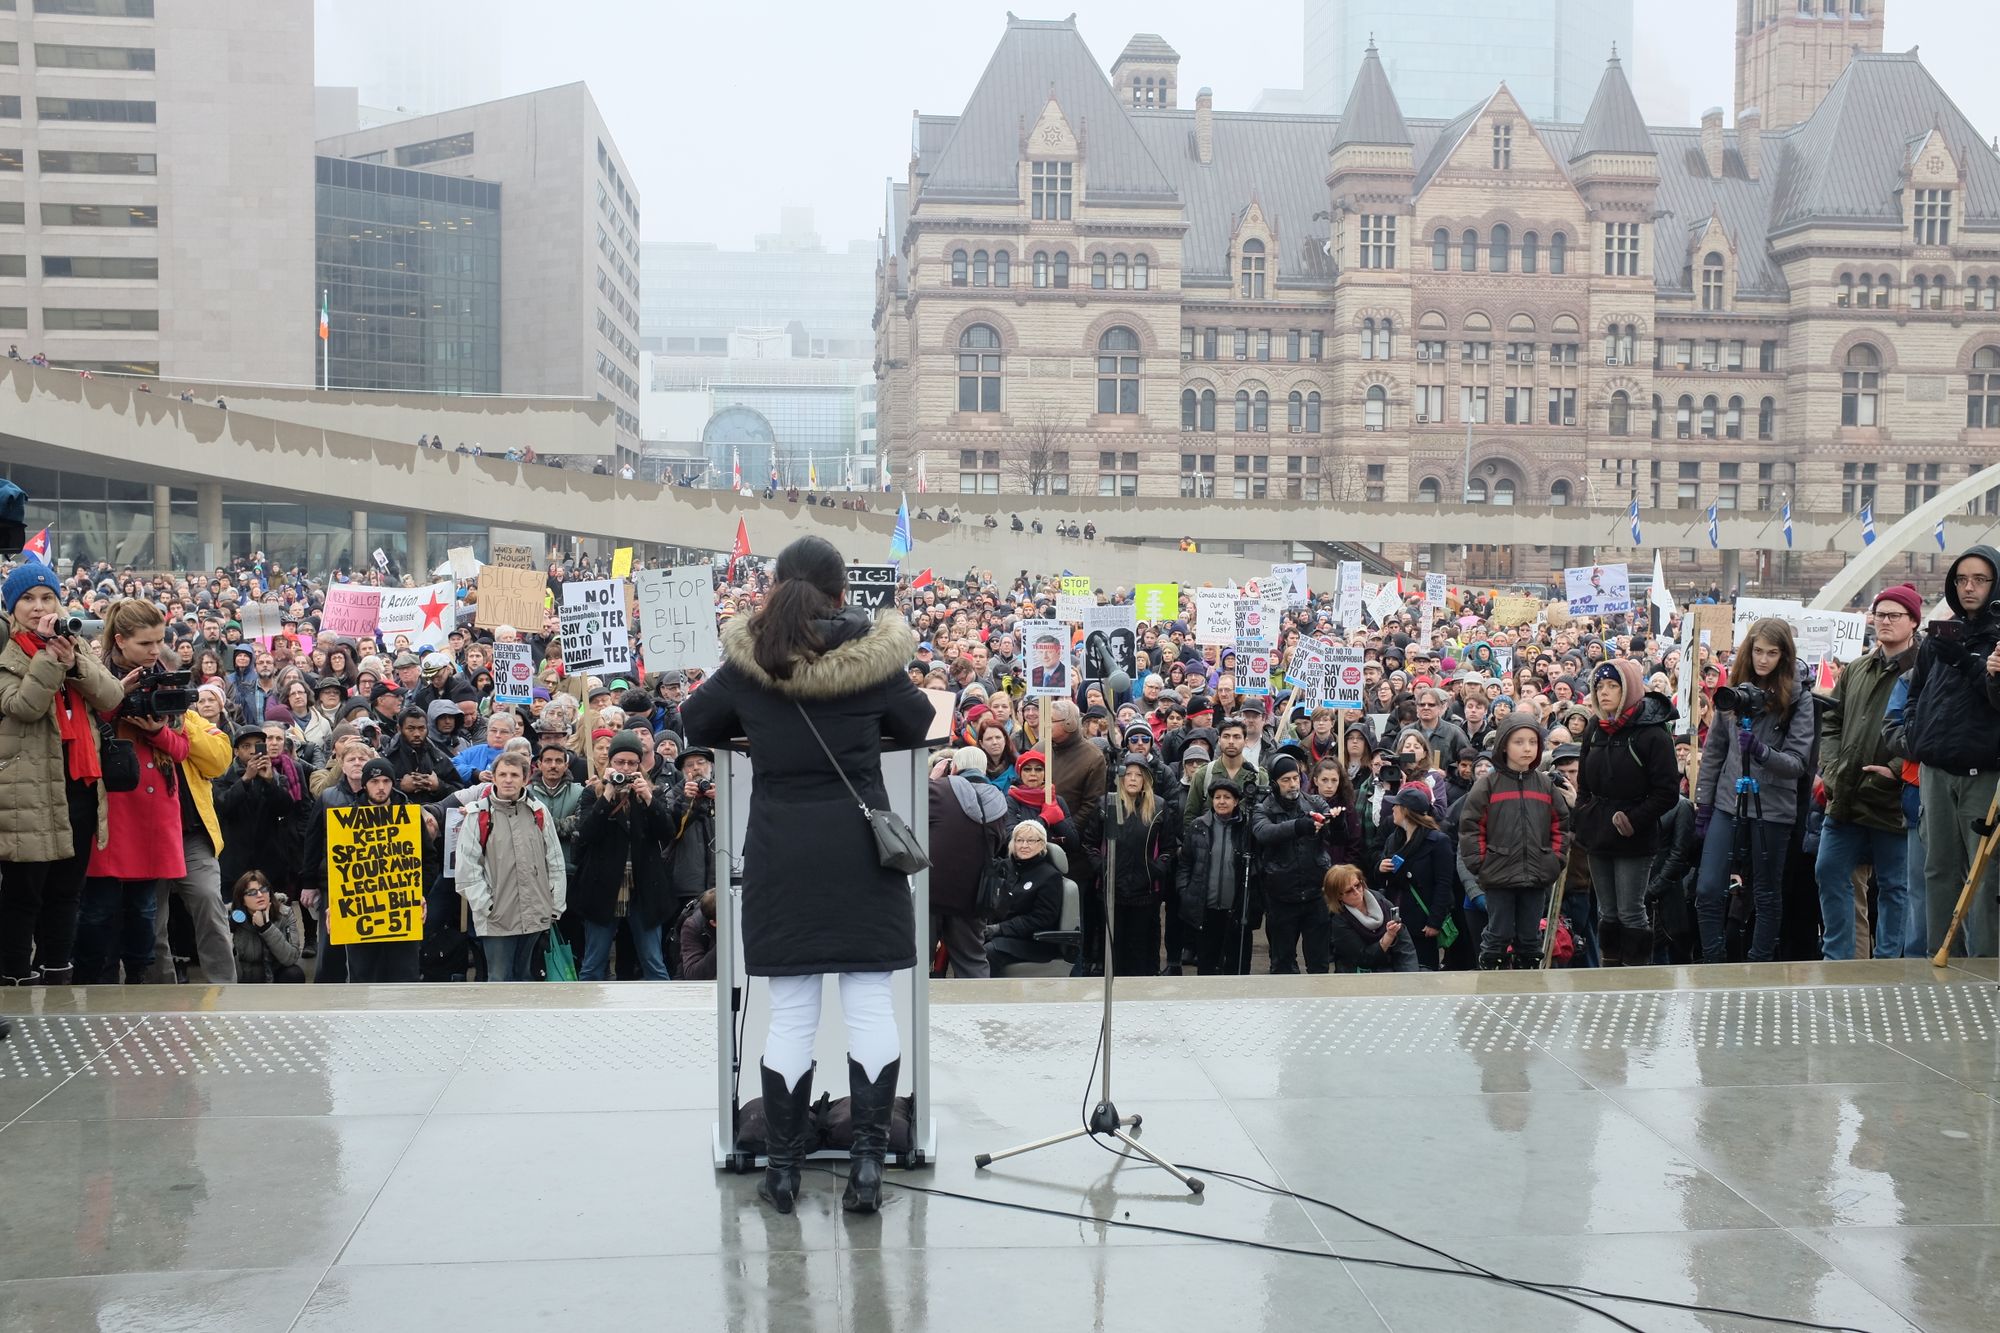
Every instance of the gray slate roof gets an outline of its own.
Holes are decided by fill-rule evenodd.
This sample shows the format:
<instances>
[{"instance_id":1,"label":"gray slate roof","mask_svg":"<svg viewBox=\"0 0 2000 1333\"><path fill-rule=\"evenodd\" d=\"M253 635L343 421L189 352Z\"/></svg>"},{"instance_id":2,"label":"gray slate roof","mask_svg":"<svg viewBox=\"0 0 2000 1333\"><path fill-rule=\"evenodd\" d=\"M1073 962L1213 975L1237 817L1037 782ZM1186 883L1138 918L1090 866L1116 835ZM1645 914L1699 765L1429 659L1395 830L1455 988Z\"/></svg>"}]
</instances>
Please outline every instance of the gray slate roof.
<instances>
[{"instance_id":1,"label":"gray slate roof","mask_svg":"<svg viewBox=\"0 0 2000 1333\"><path fill-rule=\"evenodd\" d=\"M1312 216L1327 209L1324 160L1338 121L1330 116L1214 112L1212 124L1213 159L1207 166L1196 161L1192 111L1154 111L1132 117L1142 137L1169 174L1179 181L1187 226L1183 244L1183 277L1190 280L1228 279L1228 249L1235 225L1254 195L1277 234L1277 279L1287 283L1331 280L1335 274L1322 246L1330 233L1327 221Z\"/></svg>"},{"instance_id":2,"label":"gray slate roof","mask_svg":"<svg viewBox=\"0 0 2000 1333\"><path fill-rule=\"evenodd\" d=\"M1157 33L1138 33L1131 38L1115 63L1129 61L1145 62L1178 61L1178 53Z\"/></svg>"},{"instance_id":3,"label":"gray slate roof","mask_svg":"<svg viewBox=\"0 0 2000 1333\"><path fill-rule=\"evenodd\" d=\"M1575 141L1571 160L1594 152L1647 153L1655 151L1654 143L1637 105L1618 58L1614 55L1609 61Z\"/></svg>"},{"instance_id":4,"label":"gray slate roof","mask_svg":"<svg viewBox=\"0 0 2000 1333\"><path fill-rule=\"evenodd\" d=\"M1333 144L1399 145L1411 143L1410 134L1371 39L1340 120Z\"/></svg>"}]
</instances>

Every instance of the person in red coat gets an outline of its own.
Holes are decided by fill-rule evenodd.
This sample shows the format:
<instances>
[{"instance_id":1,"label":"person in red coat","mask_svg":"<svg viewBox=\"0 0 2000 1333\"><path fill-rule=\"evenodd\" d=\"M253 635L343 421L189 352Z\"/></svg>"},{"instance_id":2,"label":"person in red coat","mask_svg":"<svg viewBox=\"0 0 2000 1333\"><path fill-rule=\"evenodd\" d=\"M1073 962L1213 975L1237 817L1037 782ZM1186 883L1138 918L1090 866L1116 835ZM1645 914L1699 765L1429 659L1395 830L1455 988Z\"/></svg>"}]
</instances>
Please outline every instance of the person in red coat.
<instances>
[{"instance_id":1,"label":"person in red coat","mask_svg":"<svg viewBox=\"0 0 2000 1333\"><path fill-rule=\"evenodd\" d=\"M134 790L108 794L107 840L93 851L79 906L74 983L117 983L122 979L138 983L154 962L157 881L184 877L182 829L201 817L184 791L179 765L188 754L188 741L179 728L179 709L171 718L119 717L115 709L103 719L115 723L116 737L134 744L140 777ZM155 604L136 598L121 598L106 608L101 649L107 669L119 679L128 697L137 692L146 676L160 671L165 619Z\"/></svg>"}]
</instances>

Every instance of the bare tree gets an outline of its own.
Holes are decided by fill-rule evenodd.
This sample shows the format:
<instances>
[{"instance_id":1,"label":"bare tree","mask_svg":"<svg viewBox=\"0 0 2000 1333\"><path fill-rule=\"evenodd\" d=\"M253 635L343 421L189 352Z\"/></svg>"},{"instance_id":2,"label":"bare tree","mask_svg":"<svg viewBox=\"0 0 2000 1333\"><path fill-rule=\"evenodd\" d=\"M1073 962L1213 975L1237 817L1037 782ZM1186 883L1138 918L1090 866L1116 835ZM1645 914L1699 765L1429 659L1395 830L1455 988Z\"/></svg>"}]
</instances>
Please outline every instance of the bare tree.
<instances>
[{"instance_id":1,"label":"bare tree","mask_svg":"<svg viewBox=\"0 0 2000 1333\"><path fill-rule=\"evenodd\" d=\"M1037 407L1023 427L1012 436L1003 450L1002 467L1007 488L1031 495L1055 494L1055 480L1061 476L1067 489L1068 453L1065 441L1070 429L1069 414L1059 407L1046 403Z\"/></svg>"}]
</instances>

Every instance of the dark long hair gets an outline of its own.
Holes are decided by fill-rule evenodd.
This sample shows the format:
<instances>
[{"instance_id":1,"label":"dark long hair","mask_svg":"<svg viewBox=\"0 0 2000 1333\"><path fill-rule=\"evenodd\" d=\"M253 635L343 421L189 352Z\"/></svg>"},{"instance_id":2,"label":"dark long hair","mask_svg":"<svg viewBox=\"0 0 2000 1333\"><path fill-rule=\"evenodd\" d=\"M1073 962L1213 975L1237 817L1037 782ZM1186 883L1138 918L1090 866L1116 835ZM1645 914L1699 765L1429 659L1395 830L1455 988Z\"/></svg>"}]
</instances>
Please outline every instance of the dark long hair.
<instances>
[{"instance_id":1,"label":"dark long hair","mask_svg":"<svg viewBox=\"0 0 2000 1333\"><path fill-rule=\"evenodd\" d=\"M772 679L789 680L797 663L816 656L825 647L815 622L835 614L846 589L846 565L841 553L826 539L810 535L793 541L778 555L772 588L749 624L753 660Z\"/></svg>"},{"instance_id":2,"label":"dark long hair","mask_svg":"<svg viewBox=\"0 0 2000 1333\"><path fill-rule=\"evenodd\" d=\"M1758 683L1768 690L1770 698L1768 709L1771 713L1783 715L1790 707L1797 684L1796 647L1789 622L1775 618L1762 618L1753 623L1747 632L1731 667L1729 684ZM1752 651L1759 637L1778 649L1780 657L1771 679L1760 679L1756 676Z\"/></svg>"}]
</instances>

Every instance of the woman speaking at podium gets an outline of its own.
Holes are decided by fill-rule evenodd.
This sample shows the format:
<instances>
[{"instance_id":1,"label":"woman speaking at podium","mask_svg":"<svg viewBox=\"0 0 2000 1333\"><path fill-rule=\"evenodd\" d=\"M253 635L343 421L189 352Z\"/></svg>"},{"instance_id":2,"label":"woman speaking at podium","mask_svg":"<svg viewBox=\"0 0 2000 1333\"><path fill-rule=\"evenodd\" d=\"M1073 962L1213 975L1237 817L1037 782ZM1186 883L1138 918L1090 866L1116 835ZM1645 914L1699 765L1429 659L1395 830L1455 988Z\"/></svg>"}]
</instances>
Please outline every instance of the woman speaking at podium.
<instances>
[{"instance_id":1,"label":"woman speaking at podium","mask_svg":"<svg viewBox=\"0 0 2000 1333\"><path fill-rule=\"evenodd\" d=\"M852 1166L843 1205L849 1212L873 1212L878 1205L901 1049L891 995L891 973L917 965L915 923L907 875L883 867L873 834L849 787L877 811L889 807L879 770L883 741L907 748L924 743L933 723L933 706L906 676L916 645L909 624L891 609L875 617L846 605L846 565L840 552L823 538L807 536L790 543L778 557L773 585L756 614L731 621L723 636L723 666L681 706L688 743L718 747L745 736L753 767L743 874L742 933L747 974L769 978L771 1015L760 1074L768 1131L767 1171L758 1193L780 1213L790 1213L799 1189L824 973L837 973L847 1030L853 1129Z\"/></svg>"}]
</instances>

